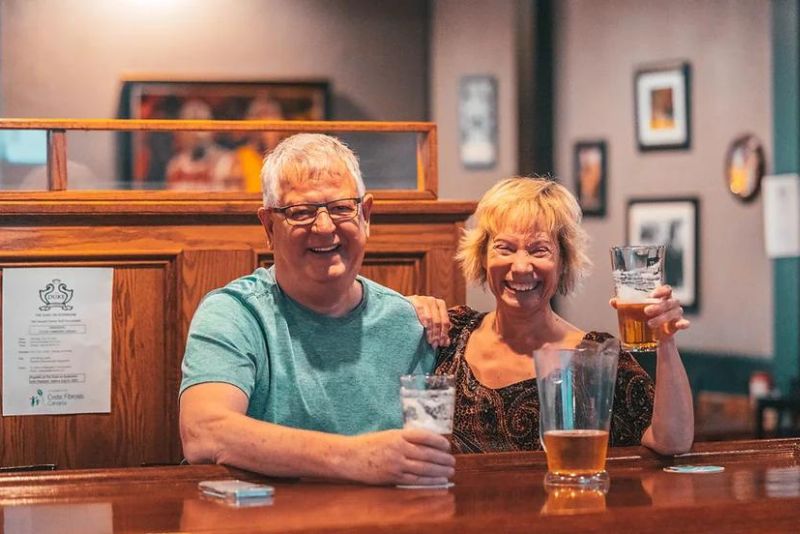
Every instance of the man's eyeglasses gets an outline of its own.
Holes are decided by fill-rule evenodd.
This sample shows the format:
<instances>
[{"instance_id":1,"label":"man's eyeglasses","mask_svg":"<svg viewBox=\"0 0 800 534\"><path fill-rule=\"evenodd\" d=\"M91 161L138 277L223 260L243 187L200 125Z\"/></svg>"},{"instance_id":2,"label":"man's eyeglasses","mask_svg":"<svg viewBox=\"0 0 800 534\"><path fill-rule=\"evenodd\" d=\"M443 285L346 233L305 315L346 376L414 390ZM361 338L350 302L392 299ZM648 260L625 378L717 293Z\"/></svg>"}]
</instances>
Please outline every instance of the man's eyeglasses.
<instances>
[{"instance_id":1,"label":"man's eyeglasses","mask_svg":"<svg viewBox=\"0 0 800 534\"><path fill-rule=\"evenodd\" d=\"M359 206L362 202L362 198L345 198L322 203L310 203L296 204L282 207L270 208L271 211L281 213L284 217L287 223L293 226L303 226L313 224L319 214L320 209L324 208L332 221L337 224L343 222L351 220L357 217L359 212Z\"/></svg>"}]
</instances>

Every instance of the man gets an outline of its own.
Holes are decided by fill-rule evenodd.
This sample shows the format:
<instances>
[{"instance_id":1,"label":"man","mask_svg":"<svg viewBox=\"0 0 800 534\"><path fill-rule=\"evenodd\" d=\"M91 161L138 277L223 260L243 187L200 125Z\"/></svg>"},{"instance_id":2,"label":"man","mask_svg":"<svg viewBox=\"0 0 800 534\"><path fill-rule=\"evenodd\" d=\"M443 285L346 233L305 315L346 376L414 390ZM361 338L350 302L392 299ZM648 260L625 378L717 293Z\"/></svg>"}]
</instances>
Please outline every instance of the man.
<instances>
[{"instance_id":1,"label":"man","mask_svg":"<svg viewBox=\"0 0 800 534\"><path fill-rule=\"evenodd\" d=\"M314 476L380 484L441 484L454 474L454 461L447 438L422 430L397 428L402 427L398 375L432 370L435 357L411 304L395 292L357 275L363 260L373 199L365 190L355 155L334 137L318 134L299 134L282 141L265 160L262 175L264 206L257 212L274 252L274 266L234 281L204 298L193 319L184 359L180 403L180 426L185 457L192 463L215 462L276 476Z\"/></svg>"}]
</instances>

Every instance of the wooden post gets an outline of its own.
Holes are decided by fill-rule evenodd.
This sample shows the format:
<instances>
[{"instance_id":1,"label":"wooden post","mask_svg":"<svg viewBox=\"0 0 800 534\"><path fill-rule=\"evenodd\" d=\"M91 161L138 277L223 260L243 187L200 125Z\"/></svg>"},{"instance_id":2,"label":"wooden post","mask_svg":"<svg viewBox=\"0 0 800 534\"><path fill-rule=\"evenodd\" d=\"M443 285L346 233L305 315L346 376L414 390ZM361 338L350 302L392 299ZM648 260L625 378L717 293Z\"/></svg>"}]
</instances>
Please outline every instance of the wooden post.
<instances>
[{"instance_id":1,"label":"wooden post","mask_svg":"<svg viewBox=\"0 0 800 534\"><path fill-rule=\"evenodd\" d=\"M66 130L48 130L47 134L48 156L47 166L48 176L48 190L53 191L63 191L67 189L67 164L66 141Z\"/></svg>"},{"instance_id":2,"label":"wooden post","mask_svg":"<svg viewBox=\"0 0 800 534\"><path fill-rule=\"evenodd\" d=\"M417 133L417 189L428 193L431 199L436 200L438 197L438 164L437 159L438 149L437 130L434 124L428 131Z\"/></svg>"}]
</instances>

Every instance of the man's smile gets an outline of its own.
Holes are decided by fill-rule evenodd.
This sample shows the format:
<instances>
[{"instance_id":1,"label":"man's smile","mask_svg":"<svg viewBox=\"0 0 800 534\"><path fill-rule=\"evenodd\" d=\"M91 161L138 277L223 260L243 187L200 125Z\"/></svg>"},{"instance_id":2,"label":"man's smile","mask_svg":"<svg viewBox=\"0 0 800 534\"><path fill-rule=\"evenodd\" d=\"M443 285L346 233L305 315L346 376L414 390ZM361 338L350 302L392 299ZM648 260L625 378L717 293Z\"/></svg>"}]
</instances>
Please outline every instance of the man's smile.
<instances>
[{"instance_id":1,"label":"man's smile","mask_svg":"<svg viewBox=\"0 0 800 534\"><path fill-rule=\"evenodd\" d=\"M315 254L328 254L337 251L341 246L341 244L334 244L329 246L323 247L312 247L308 249Z\"/></svg>"}]
</instances>

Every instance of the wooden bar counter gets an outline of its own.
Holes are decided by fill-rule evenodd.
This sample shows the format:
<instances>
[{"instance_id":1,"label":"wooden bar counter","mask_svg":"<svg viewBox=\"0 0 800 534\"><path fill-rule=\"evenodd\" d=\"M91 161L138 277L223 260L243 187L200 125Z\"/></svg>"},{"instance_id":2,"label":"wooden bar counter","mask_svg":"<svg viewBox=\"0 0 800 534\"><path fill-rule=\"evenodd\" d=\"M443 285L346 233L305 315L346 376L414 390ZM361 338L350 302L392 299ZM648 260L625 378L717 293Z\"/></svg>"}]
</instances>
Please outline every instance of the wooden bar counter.
<instances>
[{"instance_id":1,"label":"wooden bar counter","mask_svg":"<svg viewBox=\"0 0 800 534\"><path fill-rule=\"evenodd\" d=\"M612 485L608 494L547 494L541 484L547 466L543 452L459 456L454 488L446 490L411 490L305 480L268 479L218 466L181 466L62 471L0 475L0 516L5 533L96 532L390 532L655 532L800 532L800 439L698 443L690 454L664 458L638 446L610 450L608 465ZM233 477L265 481L276 487L275 497L268 505L238 508L201 496L197 488L198 481ZM725 469L722 473L689 475L663 472L663 467L678 464L722 465Z\"/></svg>"}]
</instances>

